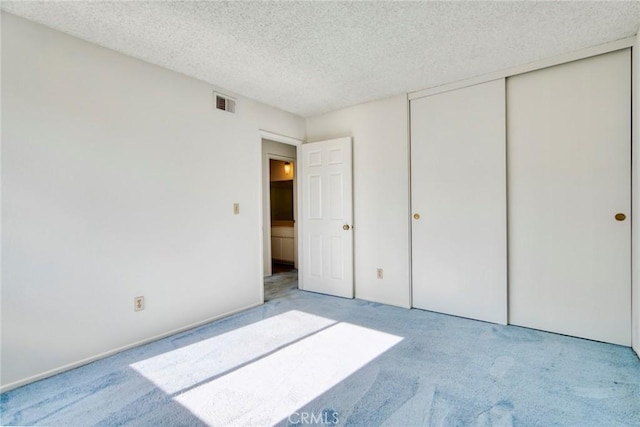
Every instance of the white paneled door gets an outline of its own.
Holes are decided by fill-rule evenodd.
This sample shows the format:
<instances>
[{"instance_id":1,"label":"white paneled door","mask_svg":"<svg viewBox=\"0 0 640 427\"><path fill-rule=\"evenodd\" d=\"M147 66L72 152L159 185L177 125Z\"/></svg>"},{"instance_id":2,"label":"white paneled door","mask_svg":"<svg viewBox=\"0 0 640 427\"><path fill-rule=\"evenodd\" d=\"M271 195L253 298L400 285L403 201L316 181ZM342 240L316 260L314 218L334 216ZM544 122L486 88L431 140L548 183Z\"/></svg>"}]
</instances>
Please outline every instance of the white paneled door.
<instances>
[{"instance_id":1,"label":"white paneled door","mask_svg":"<svg viewBox=\"0 0 640 427\"><path fill-rule=\"evenodd\" d=\"M299 266L299 287L303 290L350 298L354 297L353 268L353 223L352 200L352 144L350 137L305 144L298 147L298 162L301 184L299 188L300 212L301 256Z\"/></svg>"},{"instance_id":2,"label":"white paneled door","mask_svg":"<svg viewBox=\"0 0 640 427\"><path fill-rule=\"evenodd\" d=\"M411 101L411 158L413 223L412 228L412 271L413 307L503 324L507 322L506 188L505 117L505 80L501 79Z\"/></svg>"},{"instance_id":3,"label":"white paneled door","mask_svg":"<svg viewBox=\"0 0 640 427\"><path fill-rule=\"evenodd\" d=\"M509 317L512 324L629 346L631 337L630 232L630 131L631 124L630 97L630 50L626 49L509 78L507 84L509 199Z\"/></svg>"}]
</instances>

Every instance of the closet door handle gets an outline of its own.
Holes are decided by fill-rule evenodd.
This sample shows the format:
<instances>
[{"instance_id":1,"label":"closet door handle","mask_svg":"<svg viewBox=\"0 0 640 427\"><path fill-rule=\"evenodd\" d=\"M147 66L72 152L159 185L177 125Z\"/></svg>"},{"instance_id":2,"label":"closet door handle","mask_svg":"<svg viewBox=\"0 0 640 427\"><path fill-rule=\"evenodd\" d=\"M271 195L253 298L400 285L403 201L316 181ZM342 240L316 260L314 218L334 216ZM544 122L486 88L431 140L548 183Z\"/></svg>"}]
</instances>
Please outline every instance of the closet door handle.
<instances>
[{"instance_id":1,"label":"closet door handle","mask_svg":"<svg viewBox=\"0 0 640 427\"><path fill-rule=\"evenodd\" d=\"M624 221L626 219L626 215L623 213L618 213L615 215L615 219L618 221Z\"/></svg>"}]
</instances>

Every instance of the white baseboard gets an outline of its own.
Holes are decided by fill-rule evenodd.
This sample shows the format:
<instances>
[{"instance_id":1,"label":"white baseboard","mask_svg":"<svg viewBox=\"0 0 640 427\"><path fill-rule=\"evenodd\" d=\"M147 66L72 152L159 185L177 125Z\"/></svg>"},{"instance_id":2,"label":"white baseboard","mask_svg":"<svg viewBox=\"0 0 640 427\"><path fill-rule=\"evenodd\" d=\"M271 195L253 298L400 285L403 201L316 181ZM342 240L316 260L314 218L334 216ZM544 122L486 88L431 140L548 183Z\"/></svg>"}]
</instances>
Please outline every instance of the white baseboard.
<instances>
[{"instance_id":1,"label":"white baseboard","mask_svg":"<svg viewBox=\"0 0 640 427\"><path fill-rule=\"evenodd\" d=\"M113 355L118 353L180 333L238 313L264 304L260 302L216 316L194 323L142 340L105 352L56 368L4 385L0 386L0 394L30 383L44 379Z\"/></svg>"}]
</instances>

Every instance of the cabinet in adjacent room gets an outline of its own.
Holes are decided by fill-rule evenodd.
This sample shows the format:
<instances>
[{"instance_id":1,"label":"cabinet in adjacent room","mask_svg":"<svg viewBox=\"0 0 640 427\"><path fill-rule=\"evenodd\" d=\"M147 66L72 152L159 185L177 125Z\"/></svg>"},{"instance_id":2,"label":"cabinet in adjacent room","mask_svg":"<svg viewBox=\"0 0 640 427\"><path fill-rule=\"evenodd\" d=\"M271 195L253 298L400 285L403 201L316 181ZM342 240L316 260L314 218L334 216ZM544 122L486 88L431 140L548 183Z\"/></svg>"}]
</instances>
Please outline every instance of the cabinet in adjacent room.
<instances>
[{"instance_id":1,"label":"cabinet in adjacent room","mask_svg":"<svg viewBox=\"0 0 640 427\"><path fill-rule=\"evenodd\" d=\"M294 263L294 227L288 227L272 226L271 231L272 259L283 262Z\"/></svg>"}]
</instances>

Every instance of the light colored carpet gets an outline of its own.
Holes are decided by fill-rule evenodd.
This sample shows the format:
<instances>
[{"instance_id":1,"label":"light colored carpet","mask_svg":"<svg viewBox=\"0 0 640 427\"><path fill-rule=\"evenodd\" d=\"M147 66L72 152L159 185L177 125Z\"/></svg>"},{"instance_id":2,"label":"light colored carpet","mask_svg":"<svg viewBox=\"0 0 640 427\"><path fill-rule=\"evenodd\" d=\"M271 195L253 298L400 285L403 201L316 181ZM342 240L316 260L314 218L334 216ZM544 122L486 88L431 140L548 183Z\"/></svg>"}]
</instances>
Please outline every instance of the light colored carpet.
<instances>
[{"instance_id":1,"label":"light colored carpet","mask_svg":"<svg viewBox=\"0 0 640 427\"><path fill-rule=\"evenodd\" d=\"M151 426L245 425L434 426L636 426L640 425L640 362L632 349L511 326L501 326L418 310L409 310L356 300L348 300L299 291L294 276L269 278L272 285L267 304L210 324L117 355L1 395L2 425L46 425L53 426L126 425Z\"/></svg>"}]
</instances>

